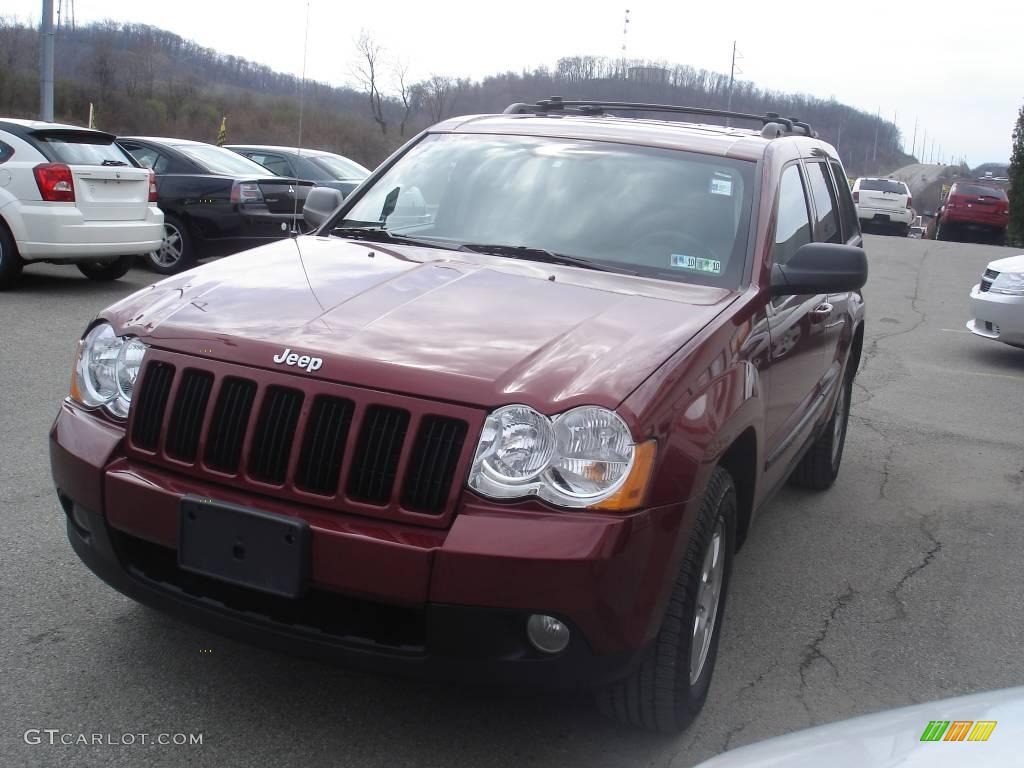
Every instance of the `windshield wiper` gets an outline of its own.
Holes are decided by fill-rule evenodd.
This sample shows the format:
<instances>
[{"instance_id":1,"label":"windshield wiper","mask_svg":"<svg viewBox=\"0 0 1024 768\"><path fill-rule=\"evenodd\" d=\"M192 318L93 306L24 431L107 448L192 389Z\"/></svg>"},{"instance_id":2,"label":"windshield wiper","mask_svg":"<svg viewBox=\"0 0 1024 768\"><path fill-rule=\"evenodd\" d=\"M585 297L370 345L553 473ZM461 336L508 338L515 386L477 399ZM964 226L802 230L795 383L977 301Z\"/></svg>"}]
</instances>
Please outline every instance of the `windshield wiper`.
<instances>
[{"instance_id":1,"label":"windshield wiper","mask_svg":"<svg viewBox=\"0 0 1024 768\"><path fill-rule=\"evenodd\" d=\"M546 249L523 246L514 246L498 244L471 244L462 245L465 250L486 254L567 266L575 266L600 271L631 275L638 275L636 271L604 262L552 252Z\"/></svg>"},{"instance_id":2,"label":"windshield wiper","mask_svg":"<svg viewBox=\"0 0 1024 768\"><path fill-rule=\"evenodd\" d=\"M110 159L104 159L101 164L103 166L117 166L121 167L128 166L128 163L121 161Z\"/></svg>"},{"instance_id":3,"label":"windshield wiper","mask_svg":"<svg viewBox=\"0 0 1024 768\"><path fill-rule=\"evenodd\" d=\"M421 246L451 250L465 250L460 244L430 239L413 237L396 233L379 226L340 226L332 229L331 234L336 236L350 239L374 242L392 243Z\"/></svg>"}]
</instances>

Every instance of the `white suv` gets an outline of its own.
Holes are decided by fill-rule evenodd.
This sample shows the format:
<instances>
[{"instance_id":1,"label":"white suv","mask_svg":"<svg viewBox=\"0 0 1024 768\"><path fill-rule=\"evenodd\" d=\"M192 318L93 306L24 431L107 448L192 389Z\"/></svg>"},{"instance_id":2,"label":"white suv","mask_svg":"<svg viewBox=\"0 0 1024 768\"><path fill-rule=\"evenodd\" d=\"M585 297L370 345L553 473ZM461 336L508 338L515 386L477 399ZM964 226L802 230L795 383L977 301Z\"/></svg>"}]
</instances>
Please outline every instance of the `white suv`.
<instances>
[{"instance_id":1,"label":"white suv","mask_svg":"<svg viewBox=\"0 0 1024 768\"><path fill-rule=\"evenodd\" d=\"M912 195L906 184L896 179L886 178L862 178L856 179L852 189L853 198L858 216L862 223L895 226L900 235L907 236L916 215L912 207Z\"/></svg>"},{"instance_id":2,"label":"white suv","mask_svg":"<svg viewBox=\"0 0 1024 768\"><path fill-rule=\"evenodd\" d=\"M156 181L152 172L142 167L116 143L114 135L69 125L0 118L0 289L14 285L24 264L34 262L73 263L89 279L113 280L127 273L135 256L159 248L163 233L163 215L156 204Z\"/></svg>"}]
</instances>

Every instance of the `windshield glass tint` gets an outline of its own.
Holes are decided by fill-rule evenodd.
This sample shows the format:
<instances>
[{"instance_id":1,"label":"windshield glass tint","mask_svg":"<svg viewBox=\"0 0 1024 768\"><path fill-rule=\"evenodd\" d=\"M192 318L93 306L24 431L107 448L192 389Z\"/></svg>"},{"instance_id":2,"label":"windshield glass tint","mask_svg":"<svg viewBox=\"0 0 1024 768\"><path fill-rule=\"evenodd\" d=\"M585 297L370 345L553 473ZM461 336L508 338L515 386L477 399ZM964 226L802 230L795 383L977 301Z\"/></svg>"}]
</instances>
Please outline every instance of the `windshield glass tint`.
<instances>
[{"instance_id":1,"label":"windshield glass tint","mask_svg":"<svg viewBox=\"0 0 1024 768\"><path fill-rule=\"evenodd\" d=\"M318 155L309 158L313 163L328 172L333 179L340 180L362 180L370 174L369 170L354 162L340 156Z\"/></svg>"},{"instance_id":2,"label":"windshield glass tint","mask_svg":"<svg viewBox=\"0 0 1024 768\"><path fill-rule=\"evenodd\" d=\"M107 139L103 138L98 140L90 136L61 135L38 137L51 148L60 162L70 165L102 165L105 160L109 163L122 163L129 166L133 165L126 152L122 150L120 146Z\"/></svg>"},{"instance_id":3,"label":"windshield glass tint","mask_svg":"<svg viewBox=\"0 0 1024 768\"><path fill-rule=\"evenodd\" d=\"M260 177L273 176L271 172L262 166L227 149L215 146L193 145L175 145L176 149L204 167L211 173Z\"/></svg>"},{"instance_id":4,"label":"windshield glass tint","mask_svg":"<svg viewBox=\"0 0 1024 768\"><path fill-rule=\"evenodd\" d=\"M866 179L861 182L860 191L878 191L895 193L900 194L907 194L907 190L905 186L902 182L892 180L874 179Z\"/></svg>"},{"instance_id":5,"label":"windshield glass tint","mask_svg":"<svg viewBox=\"0 0 1024 768\"><path fill-rule=\"evenodd\" d=\"M363 195L337 226L376 223L407 235L438 238L460 244L525 246L623 267L644 275L733 288L741 283L752 197L754 163L671 150L568 139L474 135L438 135L427 138L407 153Z\"/></svg>"}]
</instances>

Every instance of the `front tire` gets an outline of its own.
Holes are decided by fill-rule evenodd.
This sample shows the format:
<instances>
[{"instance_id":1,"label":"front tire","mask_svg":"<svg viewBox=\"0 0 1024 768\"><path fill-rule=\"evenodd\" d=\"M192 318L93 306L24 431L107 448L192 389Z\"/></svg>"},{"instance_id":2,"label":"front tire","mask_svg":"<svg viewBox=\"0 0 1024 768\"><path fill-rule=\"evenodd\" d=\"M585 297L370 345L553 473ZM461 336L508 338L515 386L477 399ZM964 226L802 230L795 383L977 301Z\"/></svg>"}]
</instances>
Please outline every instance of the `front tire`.
<instances>
[{"instance_id":1,"label":"front tire","mask_svg":"<svg viewBox=\"0 0 1024 768\"><path fill-rule=\"evenodd\" d=\"M679 733L698 715L706 699L716 659L735 544L737 499L732 477L723 467L716 467L713 471L681 568L675 578L673 589L662 625L648 655L631 674L598 694L598 706L604 714L622 723L664 733Z\"/></svg>"},{"instance_id":2,"label":"front tire","mask_svg":"<svg viewBox=\"0 0 1024 768\"><path fill-rule=\"evenodd\" d=\"M0 224L0 290L11 288L18 282L23 266L23 262L18 252L13 239L4 226Z\"/></svg>"},{"instance_id":3,"label":"front tire","mask_svg":"<svg viewBox=\"0 0 1024 768\"><path fill-rule=\"evenodd\" d=\"M790 478L792 484L810 490L823 491L832 486L838 474L842 458L848 425L854 372L851 371L842 382L832 415L824 432L818 437L797 466Z\"/></svg>"},{"instance_id":4,"label":"front tire","mask_svg":"<svg viewBox=\"0 0 1024 768\"><path fill-rule=\"evenodd\" d=\"M113 261L97 262L86 262L77 264L79 271L90 280L101 281L112 281L123 277L132 267L135 256L123 256Z\"/></svg>"},{"instance_id":5,"label":"front tire","mask_svg":"<svg viewBox=\"0 0 1024 768\"><path fill-rule=\"evenodd\" d=\"M190 268L195 264L195 255L192 241L184 224L173 216L165 215L163 241L158 249L149 253L144 257L151 268L160 274L172 275Z\"/></svg>"}]
</instances>

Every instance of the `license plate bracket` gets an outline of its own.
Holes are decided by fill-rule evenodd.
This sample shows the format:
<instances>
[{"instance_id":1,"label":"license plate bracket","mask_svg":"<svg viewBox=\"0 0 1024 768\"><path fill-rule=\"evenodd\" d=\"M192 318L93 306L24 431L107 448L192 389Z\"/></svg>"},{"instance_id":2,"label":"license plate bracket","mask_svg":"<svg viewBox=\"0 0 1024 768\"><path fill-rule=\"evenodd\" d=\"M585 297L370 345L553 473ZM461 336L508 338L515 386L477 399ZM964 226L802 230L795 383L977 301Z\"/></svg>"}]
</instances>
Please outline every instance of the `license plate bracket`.
<instances>
[{"instance_id":1,"label":"license plate bracket","mask_svg":"<svg viewBox=\"0 0 1024 768\"><path fill-rule=\"evenodd\" d=\"M178 565L184 570L244 587L288 598L299 598L305 592L309 579L310 529L304 520L201 497L185 495L179 505Z\"/></svg>"}]
</instances>

